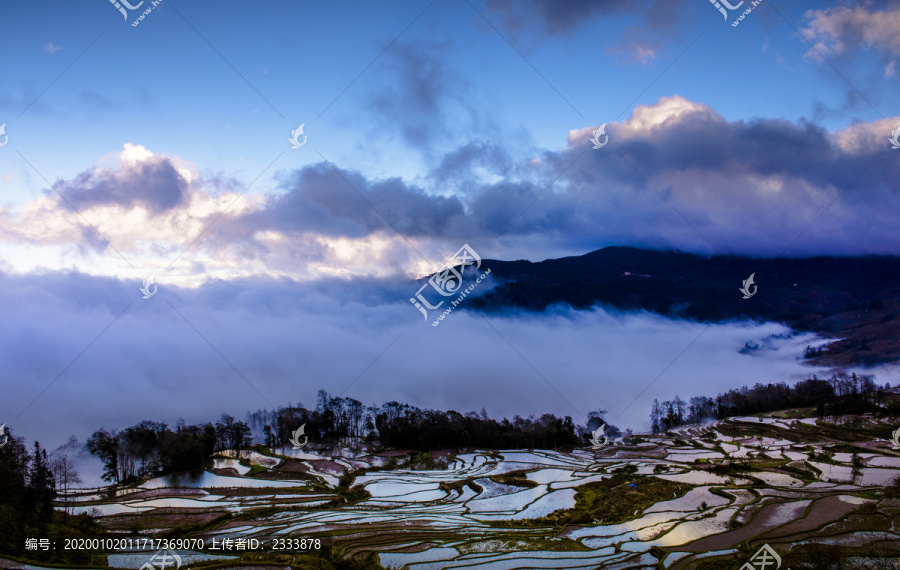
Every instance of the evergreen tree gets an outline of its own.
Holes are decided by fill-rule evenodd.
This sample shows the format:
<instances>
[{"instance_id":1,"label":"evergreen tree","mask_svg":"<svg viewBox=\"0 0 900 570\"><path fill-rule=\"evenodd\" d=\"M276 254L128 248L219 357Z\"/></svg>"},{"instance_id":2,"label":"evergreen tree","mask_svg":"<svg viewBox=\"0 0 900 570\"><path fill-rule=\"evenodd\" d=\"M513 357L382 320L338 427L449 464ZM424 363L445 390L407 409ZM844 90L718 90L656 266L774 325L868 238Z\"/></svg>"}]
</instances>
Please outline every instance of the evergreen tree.
<instances>
[{"instance_id":1,"label":"evergreen tree","mask_svg":"<svg viewBox=\"0 0 900 570\"><path fill-rule=\"evenodd\" d=\"M39 442L35 442L31 465L28 474L28 484L26 490L26 506L49 518L52 513L52 502L55 497L55 487L54 480L46 450L42 449Z\"/></svg>"},{"instance_id":2,"label":"evergreen tree","mask_svg":"<svg viewBox=\"0 0 900 570\"><path fill-rule=\"evenodd\" d=\"M654 399L652 404L650 416L652 432L654 434L658 434L661 430L661 424L660 426L661 416L660 406L658 400L659 399Z\"/></svg>"}]
</instances>

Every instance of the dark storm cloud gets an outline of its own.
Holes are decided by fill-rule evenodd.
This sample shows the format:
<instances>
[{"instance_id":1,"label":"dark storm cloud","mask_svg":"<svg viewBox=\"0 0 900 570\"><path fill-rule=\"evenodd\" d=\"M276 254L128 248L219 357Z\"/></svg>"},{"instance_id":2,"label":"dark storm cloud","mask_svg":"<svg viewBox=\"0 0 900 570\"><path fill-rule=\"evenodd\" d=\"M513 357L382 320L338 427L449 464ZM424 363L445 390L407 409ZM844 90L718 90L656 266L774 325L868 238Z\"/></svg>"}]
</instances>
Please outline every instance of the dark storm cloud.
<instances>
[{"instance_id":1,"label":"dark storm cloud","mask_svg":"<svg viewBox=\"0 0 900 570\"><path fill-rule=\"evenodd\" d=\"M166 157L154 157L147 160L115 170L107 169L92 169L79 174L74 180L57 182L53 188L64 196L75 208L88 207L99 205L117 205L125 207L140 205L145 207L155 214L159 214L184 203L188 183Z\"/></svg>"},{"instance_id":2,"label":"dark storm cloud","mask_svg":"<svg viewBox=\"0 0 900 570\"><path fill-rule=\"evenodd\" d=\"M710 112L696 111L629 134L626 126L613 125L607 129L612 141L602 152L590 150L575 162L588 140L585 133L571 149L543 156L549 171L560 171L572 164L554 191L547 192L510 230L520 235L554 230L562 243L590 250L614 242L706 252L714 250L755 255L777 255L810 226L788 254L899 253L896 214L884 215L887 204L896 213L900 198L894 181L900 176L900 165L882 155L886 147L873 132L860 129L856 144L841 145L837 138L814 124L772 120L728 122Z\"/></svg>"},{"instance_id":3,"label":"dark storm cloud","mask_svg":"<svg viewBox=\"0 0 900 570\"><path fill-rule=\"evenodd\" d=\"M818 185L841 181L838 174L861 162L859 158L843 154L829 141L828 134L824 129L805 122L797 124L782 120L758 120L729 123L704 113L696 113L682 121L674 121L669 125L663 125L637 137L623 141L616 149L640 169L650 173L696 170L710 172L720 172L727 175L745 174L789 176L802 177L810 183ZM596 168L598 155L590 153L588 162L576 164L575 169L592 170ZM623 180L630 179L627 164L619 163L615 169L615 176Z\"/></svg>"},{"instance_id":4,"label":"dark storm cloud","mask_svg":"<svg viewBox=\"0 0 900 570\"><path fill-rule=\"evenodd\" d=\"M405 237L466 240L474 239L491 255L536 259L567 253L580 253L613 244L753 255L780 255L801 233L803 237L787 250L788 255L898 253L900 198L895 181L900 179L900 164L882 155L887 145L871 125L861 125L833 134L812 123L770 119L729 122L707 108L676 96L639 111L631 121L606 126L611 142L601 150L590 149L590 128L572 136L568 148L543 153L536 159L515 165L501 149L489 143L471 143L447 154L428 177L435 188L455 187L454 195L436 195L398 179L370 180L358 173L319 163L294 173L278 195L271 196L261 209L223 223L217 234L223 242L251 240L258 230L275 230L289 235L311 232L326 236L358 238L379 234L393 237L395 229ZM505 229L505 247L493 250Z\"/></svg>"},{"instance_id":5,"label":"dark storm cloud","mask_svg":"<svg viewBox=\"0 0 900 570\"><path fill-rule=\"evenodd\" d=\"M284 186L284 193L270 199L264 210L249 215L238 223L253 230L270 229L286 232L310 231L330 236L360 237L380 231L393 231L385 222L406 236L436 236L447 232L464 213L461 198L433 196L396 178L377 181L368 180L357 172L336 169L330 165L319 163L296 172Z\"/></svg>"}]
</instances>

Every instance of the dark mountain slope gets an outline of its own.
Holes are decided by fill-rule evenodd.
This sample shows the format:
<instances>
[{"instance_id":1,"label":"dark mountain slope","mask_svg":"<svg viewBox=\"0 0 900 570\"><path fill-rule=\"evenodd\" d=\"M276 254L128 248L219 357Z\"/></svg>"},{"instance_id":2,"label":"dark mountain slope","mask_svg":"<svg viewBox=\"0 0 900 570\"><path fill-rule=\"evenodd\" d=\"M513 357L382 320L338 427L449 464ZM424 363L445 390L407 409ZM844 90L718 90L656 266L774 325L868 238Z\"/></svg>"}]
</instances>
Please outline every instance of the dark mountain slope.
<instances>
[{"instance_id":1,"label":"dark mountain slope","mask_svg":"<svg viewBox=\"0 0 900 570\"><path fill-rule=\"evenodd\" d=\"M511 309L542 311L552 304L563 303L578 309L586 309L597 304L621 310L645 310L669 316L707 322L719 322L744 318L782 322L798 330L815 331L825 336L847 338L817 357L822 363L845 364L872 364L900 359L900 257L874 256L850 258L834 257L761 259L735 256L708 257L681 252L648 250L626 247L608 247L585 255L537 262L484 260L482 267L490 267L499 286L485 295L472 298L466 303L467 308L493 313ZM739 287L754 272L758 292L749 299L743 299Z\"/></svg>"}]
</instances>

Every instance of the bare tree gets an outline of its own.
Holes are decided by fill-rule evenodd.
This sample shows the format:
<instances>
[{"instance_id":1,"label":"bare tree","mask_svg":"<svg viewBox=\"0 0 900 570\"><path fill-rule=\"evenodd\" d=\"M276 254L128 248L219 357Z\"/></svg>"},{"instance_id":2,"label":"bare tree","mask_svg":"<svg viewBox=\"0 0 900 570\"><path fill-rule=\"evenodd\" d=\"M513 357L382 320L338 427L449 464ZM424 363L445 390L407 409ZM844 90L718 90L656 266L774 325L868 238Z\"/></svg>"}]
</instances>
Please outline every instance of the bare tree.
<instances>
[{"instance_id":1,"label":"bare tree","mask_svg":"<svg viewBox=\"0 0 900 570\"><path fill-rule=\"evenodd\" d=\"M51 454L51 468L57 489L62 489L62 493L64 502L64 516L67 524L68 510L68 496L67 492L70 485L77 485L83 482L79 476L74 465L69 459L68 455L64 450L69 450L70 440L69 444L62 446Z\"/></svg>"}]
</instances>

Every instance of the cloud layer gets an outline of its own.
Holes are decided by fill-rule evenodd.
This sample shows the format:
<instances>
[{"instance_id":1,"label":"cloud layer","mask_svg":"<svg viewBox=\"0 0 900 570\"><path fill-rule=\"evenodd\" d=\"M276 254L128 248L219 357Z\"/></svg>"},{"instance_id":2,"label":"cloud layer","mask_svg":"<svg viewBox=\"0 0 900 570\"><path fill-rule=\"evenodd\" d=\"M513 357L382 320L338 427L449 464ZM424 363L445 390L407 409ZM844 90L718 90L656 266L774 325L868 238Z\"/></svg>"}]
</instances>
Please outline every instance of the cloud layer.
<instances>
[{"instance_id":1,"label":"cloud layer","mask_svg":"<svg viewBox=\"0 0 900 570\"><path fill-rule=\"evenodd\" d=\"M137 145L127 145L108 165L94 166L70 180L59 180L45 197L26 204L21 212L1 211L4 241L21 245L88 249L102 255L108 242L133 265L151 271L162 270L183 253L182 261L169 275L198 282L207 275L232 278L250 275L283 276L300 279L421 274L435 269L465 241L486 257L539 259L594 250L611 244L752 255L900 254L900 198L895 181L900 179L900 168L887 139L899 118L856 124L834 133L812 123L770 119L729 122L706 105L675 95L638 108L622 123L607 122L608 145L595 151L589 142L594 125L571 131L565 147L517 160L495 144L476 140L445 154L422 186L399 178L369 179L361 173L329 163L318 163L287 173L270 194L242 195L218 177L203 175L183 159L157 154Z\"/></svg>"},{"instance_id":2,"label":"cloud layer","mask_svg":"<svg viewBox=\"0 0 900 570\"><path fill-rule=\"evenodd\" d=\"M769 335L786 332L781 325L705 325L673 321L653 315L616 315L600 311L551 310L547 315L518 314L486 319L460 309L437 327L427 326L407 300L415 285L387 280L325 280L303 283L282 279L249 279L232 282L212 281L194 290L161 286L155 296L144 301L132 283L75 273L56 272L38 276L0 275L0 310L6 316L0 324L0 369L16 382L5 384L0 417L19 432L53 447L75 432L81 439L99 427L120 428L144 419L206 421L225 411L241 418L245 411L298 402L313 406L317 388L372 404L395 400L462 412L484 408L494 416L551 412L570 416L580 424L589 410L602 406L616 425L644 429L651 399L712 393L726 386L803 376L811 371L798 362L801 347L811 342L807 337L779 341ZM749 341L767 347L749 356L738 351ZM694 338L692 349L678 356Z\"/></svg>"}]
</instances>

